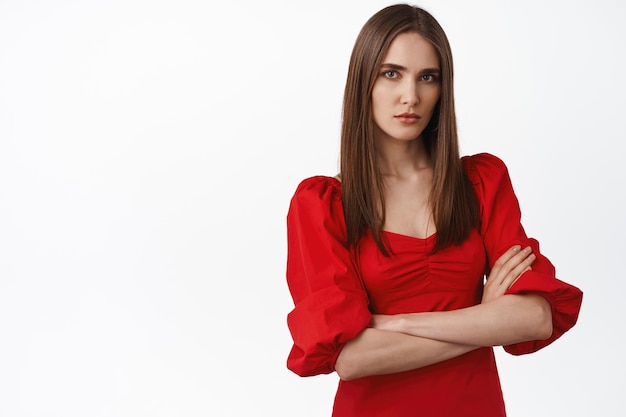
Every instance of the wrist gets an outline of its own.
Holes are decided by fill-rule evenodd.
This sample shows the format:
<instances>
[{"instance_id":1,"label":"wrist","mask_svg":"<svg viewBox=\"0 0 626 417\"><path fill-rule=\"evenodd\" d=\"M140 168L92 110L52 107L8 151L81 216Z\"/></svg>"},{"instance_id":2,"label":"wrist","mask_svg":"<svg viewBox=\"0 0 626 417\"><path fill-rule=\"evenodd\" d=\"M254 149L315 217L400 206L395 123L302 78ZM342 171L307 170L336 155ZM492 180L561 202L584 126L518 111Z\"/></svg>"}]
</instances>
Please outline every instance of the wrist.
<instances>
[{"instance_id":1,"label":"wrist","mask_svg":"<svg viewBox=\"0 0 626 417\"><path fill-rule=\"evenodd\" d=\"M426 313L408 313L406 314L399 314L397 318L396 327L397 325L396 331L413 335L418 336L422 336L421 331L423 328L423 324Z\"/></svg>"}]
</instances>

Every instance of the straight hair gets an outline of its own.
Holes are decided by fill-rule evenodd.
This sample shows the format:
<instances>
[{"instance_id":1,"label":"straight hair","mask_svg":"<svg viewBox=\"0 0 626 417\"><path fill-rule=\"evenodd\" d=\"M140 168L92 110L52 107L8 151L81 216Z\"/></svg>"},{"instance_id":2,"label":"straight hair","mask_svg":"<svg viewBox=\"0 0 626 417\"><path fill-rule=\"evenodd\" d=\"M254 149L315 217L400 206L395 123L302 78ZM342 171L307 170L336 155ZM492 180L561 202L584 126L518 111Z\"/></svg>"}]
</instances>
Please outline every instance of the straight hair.
<instances>
[{"instance_id":1,"label":"straight hair","mask_svg":"<svg viewBox=\"0 0 626 417\"><path fill-rule=\"evenodd\" d=\"M374 125L371 108L372 89L385 56L392 42L398 35L406 33L417 33L431 43L439 56L441 75L441 94L430 121L422 133L426 151L433 165L433 180L430 196L433 218L437 230L434 252L453 244L460 245L479 222L478 204L476 196L460 160L453 92L453 66L451 49L444 31L434 17L423 9L406 4L398 4L383 8L369 19L362 28L356 40L350 59L342 110L340 165L342 188L342 199L349 246L356 246L362 236L369 230L382 253L389 257L390 249L381 234L385 221L384 183L377 161L375 148Z\"/></svg>"}]
</instances>

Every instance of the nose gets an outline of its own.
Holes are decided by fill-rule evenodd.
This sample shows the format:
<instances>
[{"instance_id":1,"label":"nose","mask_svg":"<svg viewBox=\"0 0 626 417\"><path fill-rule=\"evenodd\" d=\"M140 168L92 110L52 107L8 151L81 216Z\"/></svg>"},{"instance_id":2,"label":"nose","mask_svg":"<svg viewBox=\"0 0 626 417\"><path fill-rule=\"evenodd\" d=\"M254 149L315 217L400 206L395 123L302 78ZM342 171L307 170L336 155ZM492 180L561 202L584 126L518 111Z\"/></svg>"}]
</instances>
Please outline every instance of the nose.
<instances>
[{"instance_id":1,"label":"nose","mask_svg":"<svg viewBox=\"0 0 626 417\"><path fill-rule=\"evenodd\" d=\"M418 92L417 83L413 82L407 81L404 86L401 97L401 103L407 105L411 106L415 106L419 104L419 96Z\"/></svg>"}]
</instances>

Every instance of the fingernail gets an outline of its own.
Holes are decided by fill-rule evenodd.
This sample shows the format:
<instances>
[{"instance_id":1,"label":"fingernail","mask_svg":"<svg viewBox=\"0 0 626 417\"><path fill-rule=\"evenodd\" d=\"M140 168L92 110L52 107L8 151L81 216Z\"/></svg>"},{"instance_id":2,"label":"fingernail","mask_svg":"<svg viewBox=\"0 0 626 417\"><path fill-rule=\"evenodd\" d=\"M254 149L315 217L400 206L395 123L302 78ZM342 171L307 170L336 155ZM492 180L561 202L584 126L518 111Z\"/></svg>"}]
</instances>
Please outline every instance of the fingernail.
<instances>
[{"instance_id":1,"label":"fingernail","mask_svg":"<svg viewBox=\"0 0 626 417\"><path fill-rule=\"evenodd\" d=\"M517 245L512 248L514 252L520 251L521 247L522 246Z\"/></svg>"}]
</instances>

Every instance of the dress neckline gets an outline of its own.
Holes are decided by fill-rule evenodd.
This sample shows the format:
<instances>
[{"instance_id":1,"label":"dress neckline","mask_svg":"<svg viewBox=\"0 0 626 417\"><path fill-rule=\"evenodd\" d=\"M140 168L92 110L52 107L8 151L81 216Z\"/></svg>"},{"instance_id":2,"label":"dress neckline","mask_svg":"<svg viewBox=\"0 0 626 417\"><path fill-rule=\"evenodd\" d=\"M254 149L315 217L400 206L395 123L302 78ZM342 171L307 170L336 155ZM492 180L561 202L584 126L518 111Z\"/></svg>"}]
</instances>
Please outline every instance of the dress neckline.
<instances>
[{"instance_id":1,"label":"dress neckline","mask_svg":"<svg viewBox=\"0 0 626 417\"><path fill-rule=\"evenodd\" d=\"M436 238L437 232L435 232L424 238L409 235L390 231L386 230L382 230L382 231L385 235L399 239L411 240L416 241L425 241L427 242L432 240Z\"/></svg>"},{"instance_id":2,"label":"dress neckline","mask_svg":"<svg viewBox=\"0 0 626 417\"><path fill-rule=\"evenodd\" d=\"M436 231L428 236L424 238L409 235L385 230L380 231L389 237L397 239L401 239L415 241L427 242L431 241L436 238L437 233ZM324 177L328 179L341 189L342 182L336 177L325 176L327 177Z\"/></svg>"}]
</instances>

